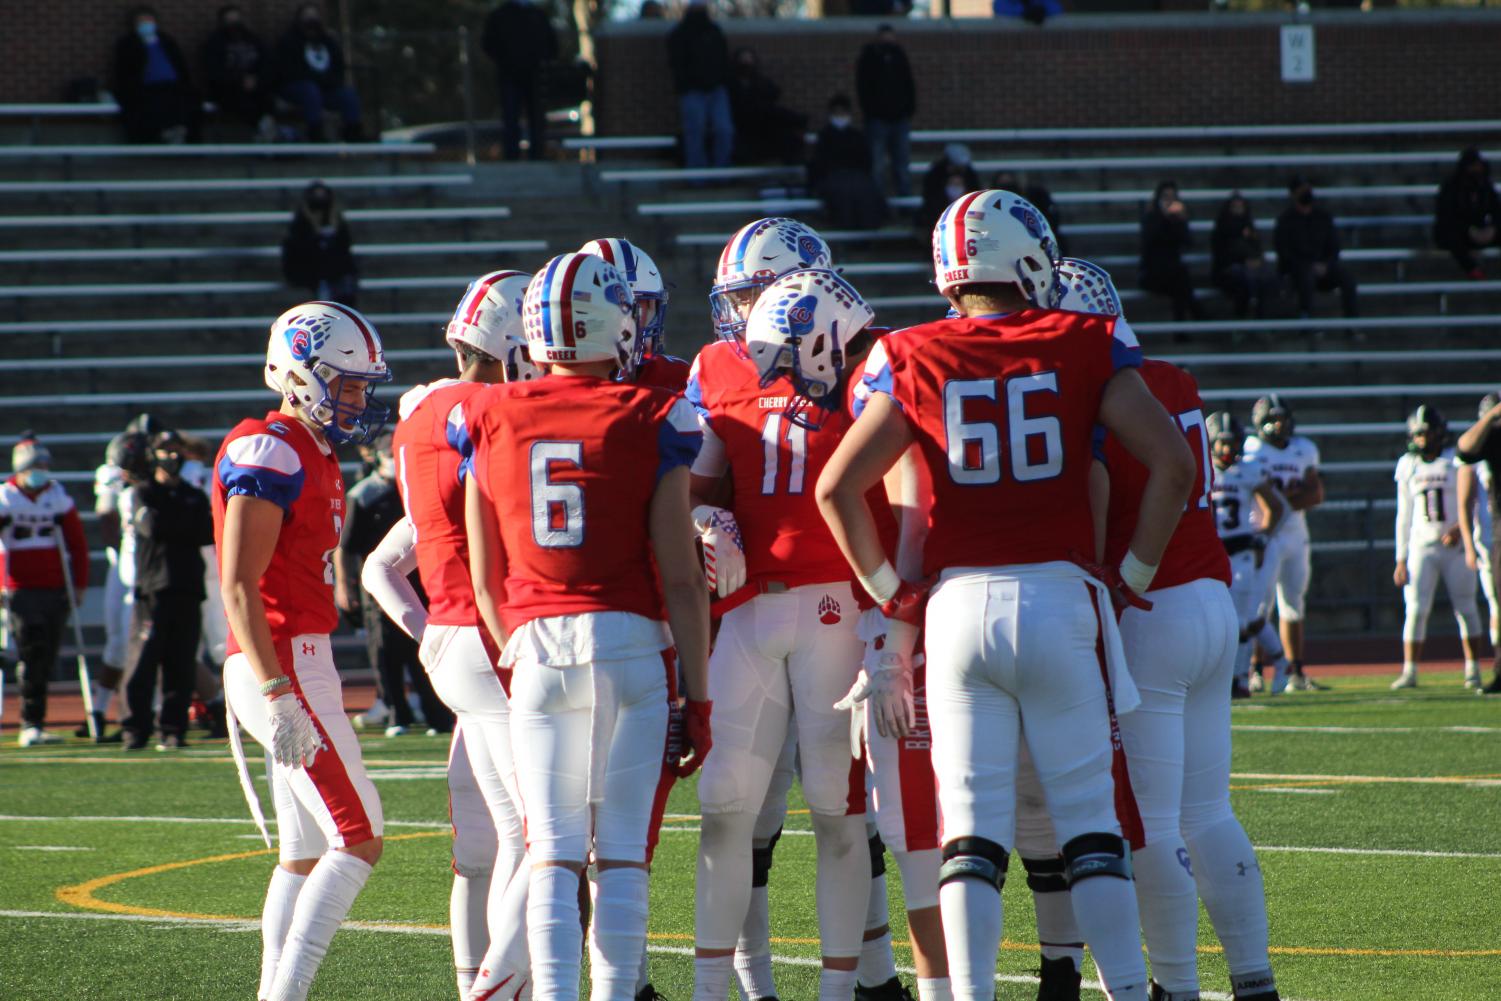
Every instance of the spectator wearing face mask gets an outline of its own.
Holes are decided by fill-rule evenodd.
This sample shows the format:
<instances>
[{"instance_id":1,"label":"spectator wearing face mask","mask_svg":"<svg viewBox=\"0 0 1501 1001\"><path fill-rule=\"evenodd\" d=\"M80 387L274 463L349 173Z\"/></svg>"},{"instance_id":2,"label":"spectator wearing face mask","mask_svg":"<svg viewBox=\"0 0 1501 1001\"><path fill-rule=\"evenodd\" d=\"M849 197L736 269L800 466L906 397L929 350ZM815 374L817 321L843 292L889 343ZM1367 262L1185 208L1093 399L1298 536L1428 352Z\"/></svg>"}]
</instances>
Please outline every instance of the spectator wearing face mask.
<instances>
[{"instance_id":1,"label":"spectator wearing face mask","mask_svg":"<svg viewBox=\"0 0 1501 1001\"><path fill-rule=\"evenodd\" d=\"M1485 247L1501 245L1501 200L1491 179L1489 165L1477 148L1472 146L1463 150L1453 173L1441 186L1437 197L1434 232L1436 245L1450 252L1462 272L1472 280L1483 280L1485 276L1475 254Z\"/></svg>"},{"instance_id":2,"label":"spectator wearing face mask","mask_svg":"<svg viewBox=\"0 0 1501 1001\"><path fill-rule=\"evenodd\" d=\"M1356 279L1340 262L1340 246L1332 215L1317 204L1312 183L1300 176L1294 176L1289 183L1289 203L1277 220L1274 236L1280 274L1287 276L1297 296L1300 317L1312 316L1313 300L1316 291L1339 290L1344 316L1358 316Z\"/></svg>"},{"instance_id":3,"label":"spectator wearing face mask","mask_svg":"<svg viewBox=\"0 0 1501 1001\"><path fill-rule=\"evenodd\" d=\"M955 200L966 192L980 190L981 184L977 173L974 169L969 148L961 143L951 143L944 147L943 155L932 162L924 175L922 183L922 203L915 220L916 231L921 239L926 240L943 211Z\"/></svg>"},{"instance_id":4,"label":"spectator wearing face mask","mask_svg":"<svg viewBox=\"0 0 1501 1001\"><path fill-rule=\"evenodd\" d=\"M290 286L307 289L313 299L337 301L351 306L357 305L358 291L357 271L352 251L352 240L348 224L336 203L332 190L319 181L306 189L282 244L282 263L284 278Z\"/></svg>"},{"instance_id":5,"label":"spectator wearing face mask","mask_svg":"<svg viewBox=\"0 0 1501 1001\"><path fill-rule=\"evenodd\" d=\"M1142 218L1141 228L1139 284L1144 290L1171 299L1174 320L1203 319L1203 310L1194 293L1192 278L1183 260L1183 253L1191 244L1187 211L1174 181L1163 181L1157 185L1152 203Z\"/></svg>"},{"instance_id":6,"label":"spectator wearing face mask","mask_svg":"<svg viewBox=\"0 0 1501 1001\"><path fill-rule=\"evenodd\" d=\"M129 30L116 41L113 64L113 87L120 108L127 141L134 143L178 143L198 140L202 106L192 87L187 63L176 41L160 28L155 10L148 6L137 6L128 13Z\"/></svg>"},{"instance_id":7,"label":"spectator wearing face mask","mask_svg":"<svg viewBox=\"0 0 1501 1001\"><path fill-rule=\"evenodd\" d=\"M276 124L272 114L272 95L268 77L270 68L266 47L259 37L245 24L243 11L238 4L227 4L218 10L218 25L203 43L202 58L209 95L221 111L256 130L256 138L262 141L272 141L276 135Z\"/></svg>"},{"instance_id":8,"label":"spectator wearing face mask","mask_svg":"<svg viewBox=\"0 0 1501 1001\"><path fill-rule=\"evenodd\" d=\"M66 547L75 593L81 595L88 582L89 556L79 513L67 492L50 474L51 455L31 431L24 431L12 452L13 476L0 486L0 550L4 557L3 589L9 629L19 653L18 674L22 703L19 742L22 747L59 742L60 737L46 731L47 689L71 612L59 533Z\"/></svg>"},{"instance_id":9,"label":"spectator wearing face mask","mask_svg":"<svg viewBox=\"0 0 1501 1001\"><path fill-rule=\"evenodd\" d=\"M848 96L837 94L828 102L828 122L819 133L808 169L809 188L822 199L831 221L836 228L861 229L879 228L885 218L886 202L871 173L871 156L869 144L864 133L853 124L853 106Z\"/></svg>"},{"instance_id":10,"label":"spectator wearing face mask","mask_svg":"<svg viewBox=\"0 0 1501 1001\"><path fill-rule=\"evenodd\" d=\"M308 141L320 142L325 140L324 115L326 110L335 110L342 120L342 137L345 142L362 140L361 109L357 93L344 82L345 58L338 41L325 27L320 6L314 2L301 5L294 21L279 41L276 57L280 96L300 110Z\"/></svg>"},{"instance_id":11,"label":"spectator wearing face mask","mask_svg":"<svg viewBox=\"0 0 1501 1001\"><path fill-rule=\"evenodd\" d=\"M871 145L875 176L878 183L884 183L883 175L889 170L892 185L899 196L911 194L911 183L909 170L911 121L916 109L916 87L909 61L890 24L878 26L876 39L862 48L857 64L857 93Z\"/></svg>"}]
</instances>

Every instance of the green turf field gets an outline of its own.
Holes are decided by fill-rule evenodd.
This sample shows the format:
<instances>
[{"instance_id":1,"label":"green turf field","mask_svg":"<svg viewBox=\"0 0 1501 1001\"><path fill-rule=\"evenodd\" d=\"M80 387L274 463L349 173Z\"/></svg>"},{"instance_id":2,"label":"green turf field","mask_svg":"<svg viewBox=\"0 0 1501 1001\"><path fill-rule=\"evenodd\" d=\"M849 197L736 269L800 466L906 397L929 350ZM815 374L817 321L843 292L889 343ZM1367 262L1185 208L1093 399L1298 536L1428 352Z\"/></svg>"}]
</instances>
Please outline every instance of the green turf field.
<instances>
[{"instance_id":1,"label":"green turf field","mask_svg":"<svg viewBox=\"0 0 1501 1001\"><path fill-rule=\"evenodd\" d=\"M1501 700L1476 698L1459 687L1458 675L1425 674L1420 690L1392 695L1383 677L1333 679L1334 691L1259 699L1236 708L1234 803L1260 853L1268 887L1273 959L1284 998L1324 1001L1483 1001L1501 998ZM0 757L0 995L4 1001L254 999L259 959L258 914L271 861L248 818L225 746L202 742L184 753L131 755L74 741L60 748L17 749L8 729ZM334 944L313 991L313 999L432 1001L456 997L445 930L449 879L442 740L365 738L364 749L388 817L386 854ZM678 788L652 876L652 980L673 1001L690 998L696 801L689 785ZM789 836L779 846L770 889L780 995L790 1001L817 996L811 838ZM1022 878L1006 885L1006 946L1000 957L1000 998L1031 1001L1036 989L1024 979L1036 965L1031 903ZM1206 992L1227 992L1225 970L1207 919L1201 919L1201 975ZM890 866L893 924L904 937L895 865ZM795 813L788 830L807 835L807 816ZM897 963L911 961L903 943Z\"/></svg>"}]
</instances>

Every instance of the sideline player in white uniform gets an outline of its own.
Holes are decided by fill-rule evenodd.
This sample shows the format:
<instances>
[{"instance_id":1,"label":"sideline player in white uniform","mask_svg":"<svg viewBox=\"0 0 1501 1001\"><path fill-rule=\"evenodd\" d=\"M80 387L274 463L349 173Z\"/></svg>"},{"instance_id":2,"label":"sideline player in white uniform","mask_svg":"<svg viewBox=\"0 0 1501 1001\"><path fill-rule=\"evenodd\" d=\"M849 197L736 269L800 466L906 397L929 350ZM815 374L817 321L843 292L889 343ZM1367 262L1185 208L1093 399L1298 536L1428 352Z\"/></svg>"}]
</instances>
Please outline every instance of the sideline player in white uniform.
<instances>
[{"instance_id":1,"label":"sideline player in white uniform","mask_svg":"<svg viewBox=\"0 0 1501 1001\"><path fill-rule=\"evenodd\" d=\"M144 433L125 431L111 440L106 451L106 462L98 467L95 474L95 510L106 545L107 569L103 589L103 611L105 638L100 667L92 684L96 740L104 737L105 717L123 679L130 630L133 589L126 581L133 580L134 564L133 539L127 550L127 533L133 533L132 522L122 518L121 507L134 484L145 481L150 477L151 463L149 439ZM108 737L109 743L122 739L123 732ZM88 736L86 724L76 735Z\"/></svg>"},{"instance_id":2,"label":"sideline player in white uniform","mask_svg":"<svg viewBox=\"0 0 1501 1001\"><path fill-rule=\"evenodd\" d=\"M1290 509L1282 521L1267 555L1269 583L1275 583L1277 616L1282 646L1288 659L1288 689L1303 691L1325 688L1308 678L1302 669L1305 604L1311 570L1311 549L1306 512L1324 502L1324 486L1318 471L1319 451L1307 437L1295 434L1295 420L1292 410L1277 393L1256 400L1252 410L1253 435L1245 441L1244 454L1260 459Z\"/></svg>"},{"instance_id":3,"label":"sideline player in white uniform","mask_svg":"<svg viewBox=\"0 0 1501 1001\"><path fill-rule=\"evenodd\" d=\"M885 557L865 495L915 442L932 481L934 502L923 570L942 574L926 610L929 709L944 830L940 899L954 996L962 1001L992 1001L1001 925L1001 893L1015 823L1015 765L1019 739L1027 740L1064 855L1076 917L1113 1001L1146 999L1148 989L1127 847L1116 814L1108 702L1127 712L1137 703L1108 602L1142 600L1194 481L1194 462L1181 433L1135 373L1141 352L1128 328L1112 319L1034 307L1053 303L1056 242L1036 207L1008 191L966 193L941 215L933 237L935 280L961 317L896 332L879 342L865 368L869 401L817 483L816 498L846 557L888 617L915 622L921 613L922 588L902 581ZM1120 568L1105 586L1075 563L1094 548L1089 486L1093 437L1101 424L1149 467L1139 522Z\"/></svg>"},{"instance_id":4,"label":"sideline player in white uniform","mask_svg":"<svg viewBox=\"0 0 1501 1001\"><path fill-rule=\"evenodd\" d=\"M1416 688L1418 666L1439 581L1443 582L1457 620L1465 661L1465 687L1478 688L1480 680L1476 647L1481 635L1476 595L1477 576L1475 569L1467 565L1458 510L1458 463L1453 449L1447 446L1448 427L1443 415L1429 403L1418 407L1408 419L1408 450L1398 461L1395 472L1397 508L1395 531L1396 559L1393 580L1403 591L1405 614L1403 629L1403 669L1391 689Z\"/></svg>"},{"instance_id":5,"label":"sideline player in white uniform","mask_svg":"<svg viewBox=\"0 0 1501 1001\"><path fill-rule=\"evenodd\" d=\"M1241 453L1245 436L1242 425L1228 412L1211 413L1205 421L1215 471L1211 496L1218 535L1229 557L1232 573L1231 596L1236 608L1239 627L1238 649L1232 676L1233 694L1241 698L1250 694L1248 685L1252 644L1267 622L1269 589L1266 579L1270 566L1265 556L1274 533L1287 509L1261 461ZM1278 654L1273 659L1274 678L1264 686L1273 694L1280 693L1286 685L1286 660Z\"/></svg>"}]
</instances>

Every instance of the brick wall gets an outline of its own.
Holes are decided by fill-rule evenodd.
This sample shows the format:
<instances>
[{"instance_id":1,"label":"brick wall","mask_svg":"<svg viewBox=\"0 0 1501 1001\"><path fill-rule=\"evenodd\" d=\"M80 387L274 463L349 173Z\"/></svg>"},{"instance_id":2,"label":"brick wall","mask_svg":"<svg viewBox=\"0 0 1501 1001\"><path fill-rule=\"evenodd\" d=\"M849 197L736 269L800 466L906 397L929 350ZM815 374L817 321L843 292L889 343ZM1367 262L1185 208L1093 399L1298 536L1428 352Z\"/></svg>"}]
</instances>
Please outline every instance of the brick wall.
<instances>
[{"instance_id":1,"label":"brick wall","mask_svg":"<svg viewBox=\"0 0 1501 1001\"><path fill-rule=\"evenodd\" d=\"M0 0L0 103L64 102L69 81L92 76L108 89L114 42L127 30L126 15L136 2L105 3L100 0ZM176 39L197 74L198 47L214 26L218 9L226 0L152 0L161 28ZM288 24L300 0L239 0L248 24L271 46Z\"/></svg>"},{"instance_id":2,"label":"brick wall","mask_svg":"<svg viewBox=\"0 0 1501 1001\"><path fill-rule=\"evenodd\" d=\"M919 84L919 109L913 124L920 128L1080 126L1378 121L1496 117L1501 107L1501 19L1496 12L1425 11L1315 14L1318 82L1286 85L1280 81L1279 26L1285 20L1275 15L1167 14L1063 18L1040 28L992 20L910 21L897 25ZM825 101L836 90L854 94L854 61L877 21L854 18L816 22L721 21L732 48L747 44L757 50L765 71L782 87L783 101L821 122ZM675 133L677 114L665 57L665 35L672 23L636 22L607 26L598 34L597 118L601 134Z\"/></svg>"}]
</instances>

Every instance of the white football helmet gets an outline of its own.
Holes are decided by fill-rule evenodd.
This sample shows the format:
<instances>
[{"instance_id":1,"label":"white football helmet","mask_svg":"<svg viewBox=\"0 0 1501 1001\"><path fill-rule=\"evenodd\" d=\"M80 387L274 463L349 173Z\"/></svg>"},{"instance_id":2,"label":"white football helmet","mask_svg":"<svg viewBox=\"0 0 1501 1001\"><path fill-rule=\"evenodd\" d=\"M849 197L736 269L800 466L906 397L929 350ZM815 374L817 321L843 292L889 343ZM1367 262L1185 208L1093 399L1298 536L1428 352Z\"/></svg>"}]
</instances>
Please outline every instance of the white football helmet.
<instances>
[{"instance_id":1,"label":"white football helmet","mask_svg":"<svg viewBox=\"0 0 1501 1001\"><path fill-rule=\"evenodd\" d=\"M659 268L651 257L639 247L622 238L605 238L590 241L579 249L579 253L593 254L616 266L630 287L634 299L641 353L646 354L665 354L665 338L664 331L668 292Z\"/></svg>"},{"instance_id":2,"label":"white football helmet","mask_svg":"<svg viewBox=\"0 0 1501 1001\"><path fill-rule=\"evenodd\" d=\"M1056 238L1043 214L1024 198L1010 191L992 189L964 194L942 213L932 235L935 283L942 294L971 283L1005 283L1017 285L1031 304L1040 308L1056 308L1056 286L1055 263L1059 255Z\"/></svg>"},{"instance_id":3,"label":"white football helmet","mask_svg":"<svg viewBox=\"0 0 1501 1001\"><path fill-rule=\"evenodd\" d=\"M523 298L531 276L516 270L498 270L483 275L469 284L446 328L446 341L451 346L466 345L496 359L502 358L508 343L514 340L524 344L525 338L522 321Z\"/></svg>"},{"instance_id":4,"label":"white football helmet","mask_svg":"<svg viewBox=\"0 0 1501 1001\"><path fill-rule=\"evenodd\" d=\"M812 410L832 410L840 406L839 391L844 375L846 345L875 318L873 310L844 278L829 269L801 269L781 276L762 292L747 320L744 347L757 368L763 388L785 374L797 392L783 413L794 423L816 430L821 424Z\"/></svg>"},{"instance_id":5,"label":"white football helmet","mask_svg":"<svg viewBox=\"0 0 1501 1001\"><path fill-rule=\"evenodd\" d=\"M755 220L738 230L725 246L717 265L715 281L710 291L710 303L718 337L722 340L739 340L743 338L750 309L760 292L782 275L793 270L832 267L832 256L827 242L812 228L794 219L777 217Z\"/></svg>"},{"instance_id":6,"label":"white football helmet","mask_svg":"<svg viewBox=\"0 0 1501 1001\"><path fill-rule=\"evenodd\" d=\"M570 253L553 258L533 277L524 298L523 319L531 359L539 365L608 361L618 364L618 378L631 378L638 353L638 339L632 297L628 284L615 266L592 254Z\"/></svg>"},{"instance_id":7,"label":"white football helmet","mask_svg":"<svg viewBox=\"0 0 1501 1001\"><path fill-rule=\"evenodd\" d=\"M392 376L385 363L380 337L371 323L353 308L335 302L315 301L295 306L283 313L271 326L264 373L266 385L279 393L333 443L370 441L384 424L390 410L373 398L374 385L389 381ZM344 379L363 380L367 385L358 410L341 400Z\"/></svg>"},{"instance_id":8,"label":"white football helmet","mask_svg":"<svg viewBox=\"0 0 1501 1001\"><path fill-rule=\"evenodd\" d=\"M1097 265L1085 260L1064 257L1057 262L1056 270L1058 286L1057 309L1119 317L1123 312L1120 296L1109 273Z\"/></svg>"}]
</instances>

